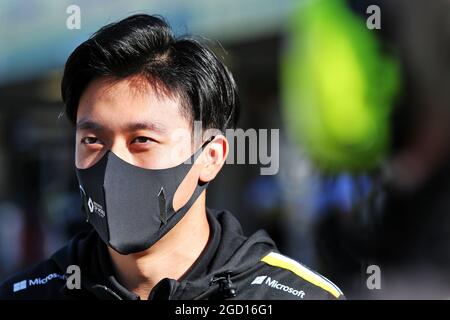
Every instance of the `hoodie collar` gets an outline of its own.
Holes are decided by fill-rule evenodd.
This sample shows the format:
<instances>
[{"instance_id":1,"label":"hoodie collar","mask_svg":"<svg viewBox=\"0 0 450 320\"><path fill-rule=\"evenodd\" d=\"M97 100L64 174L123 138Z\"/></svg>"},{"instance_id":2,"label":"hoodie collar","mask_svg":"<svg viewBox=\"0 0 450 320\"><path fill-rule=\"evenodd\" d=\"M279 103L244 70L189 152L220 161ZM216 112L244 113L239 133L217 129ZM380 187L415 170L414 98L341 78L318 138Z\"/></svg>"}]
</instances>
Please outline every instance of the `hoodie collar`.
<instances>
[{"instance_id":1,"label":"hoodie collar","mask_svg":"<svg viewBox=\"0 0 450 320\"><path fill-rule=\"evenodd\" d=\"M220 242L221 236L221 227L219 223L212 213L207 209L207 216L210 228L210 236L207 244L200 255L191 267L178 281L166 278L157 283L154 288L149 294L149 298L168 298L176 290L180 283L187 281L191 281L205 276L208 268L216 252ZM113 268L111 259L106 246L99 238L96 247L97 251L98 263L102 274L105 275L105 286L107 287L117 294L121 299L128 300L136 300L140 299L138 295L121 285L117 279Z\"/></svg>"},{"instance_id":2,"label":"hoodie collar","mask_svg":"<svg viewBox=\"0 0 450 320\"><path fill-rule=\"evenodd\" d=\"M207 208L208 221L210 226L210 238L204 250L184 276L178 280L164 278L156 285L149 294L149 299L192 299L201 295L206 291L211 290L211 286L218 280L230 283L230 278L254 266L265 253L276 248L274 243L264 231L259 231L249 238L244 237L241 225L232 214L226 211L219 211ZM74 237L68 246L62 249L52 257L64 271L69 264L78 264L82 271L82 287L102 299L113 299L136 300L140 297L127 289L118 282L114 274L111 260L106 246L93 229L88 235Z\"/></svg>"}]
</instances>

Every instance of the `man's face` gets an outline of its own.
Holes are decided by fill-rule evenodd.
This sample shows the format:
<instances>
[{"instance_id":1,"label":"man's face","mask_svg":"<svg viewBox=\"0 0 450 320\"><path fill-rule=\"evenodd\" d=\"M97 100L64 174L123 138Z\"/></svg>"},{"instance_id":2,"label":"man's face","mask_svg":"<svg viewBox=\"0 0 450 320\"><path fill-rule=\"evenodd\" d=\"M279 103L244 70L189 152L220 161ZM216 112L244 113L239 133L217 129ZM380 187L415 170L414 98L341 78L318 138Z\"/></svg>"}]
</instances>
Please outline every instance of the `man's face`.
<instances>
[{"instance_id":1,"label":"man's face","mask_svg":"<svg viewBox=\"0 0 450 320\"><path fill-rule=\"evenodd\" d=\"M173 167L185 161L192 155L193 151L191 140L192 134L192 125L183 114L180 103L179 98L170 98L161 93L157 94L144 79L132 78L113 82L109 79L101 78L92 82L81 96L77 114L76 145L75 163L78 168L83 169L91 167L102 158L109 149L125 161L133 165L148 169L163 169ZM193 193L202 172L208 181L212 179L220 168L204 169L199 158L174 195L173 206L176 211L186 203Z\"/></svg>"},{"instance_id":2,"label":"man's face","mask_svg":"<svg viewBox=\"0 0 450 320\"><path fill-rule=\"evenodd\" d=\"M183 114L179 98L166 96L162 91L157 93L143 78L135 77L116 81L106 78L100 78L93 81L86 89L80 99L77 115L76 144L76 166L81 169L89 168L94 165L109 149L125 161L136 166L149 169L160 169L172 167L181 163L192 155L191 140L192 124Z\"/></svg>"}]
</instances>

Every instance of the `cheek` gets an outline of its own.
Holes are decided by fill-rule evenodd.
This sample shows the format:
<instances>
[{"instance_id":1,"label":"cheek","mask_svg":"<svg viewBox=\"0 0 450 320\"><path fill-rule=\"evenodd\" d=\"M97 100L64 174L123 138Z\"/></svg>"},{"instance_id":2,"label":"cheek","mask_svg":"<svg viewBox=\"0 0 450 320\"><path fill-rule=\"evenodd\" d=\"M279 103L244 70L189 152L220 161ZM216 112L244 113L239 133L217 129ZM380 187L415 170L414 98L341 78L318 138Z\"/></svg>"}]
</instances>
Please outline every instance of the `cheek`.
<instances>
[{"instance_id":1,"label":"cheek","mask_svg":"<svg viewBox=\"0 0 450 320\"><path fill-rule=\"evenodd\" d=\"M168 144L167 152L162 155L167 165L166 167L172 167L181 164L192 156L193 151L191 148L191 144L190 135L185 135L182 137L177 137L171 141L169 146Z\"/></svg>"},{"instance_id":2,"label":"cheek","mask_svg":"<svg viewBox=\"0 0 450 320\"><path fill-rule=\"evenodd\" d=\"M81 154L81 149L78 143L76 143L75 146L75 166L78 168L82 169L84 168L83 163L83 156Z\"/></svg>"},{"instance_id":3,"label":"cheek","mask_svg":"<svg viewBox=\"0 0 450 320\"><path fill-rule=\"evenodd\" d=\"M86 156L81 150L81 148L76 148L75 155L75 166L80 169L84 169L88 168L95 162L92 158L91 156Z\"/></svg>"},{"instance_id":4,"label":"cheek","mask_svg":"<svg viewBox=\"0 0 450 320\"><path fill-rule=\"evenodd\" d=\"M80 141L82 137L77 133L75 139L75 165L77 168L84 169L88 167L86 157L86 153L83 147L80 143Z\"/></svg>"},{"instance_id":5,"label":"cheek","mask_svg":"<svg viewBox=\"0 0 450 320\"><path fill-rule=\"evenodd\" d=\"M97 152L93 153L91 152L87 152L83 146L79 144L76 144L75 149L75 166L80 169L85 169L90 167L100 160L104 153L102 152Z\"/></svg>"}]
</instances>

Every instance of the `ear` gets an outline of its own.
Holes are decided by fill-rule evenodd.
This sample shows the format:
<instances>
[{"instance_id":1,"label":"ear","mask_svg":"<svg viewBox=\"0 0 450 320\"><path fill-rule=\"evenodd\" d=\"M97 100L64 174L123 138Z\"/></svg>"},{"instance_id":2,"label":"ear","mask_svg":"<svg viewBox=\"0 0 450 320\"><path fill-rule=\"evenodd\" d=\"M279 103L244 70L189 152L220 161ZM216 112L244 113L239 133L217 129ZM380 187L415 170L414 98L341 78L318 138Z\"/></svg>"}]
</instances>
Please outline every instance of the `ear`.
<instances>
[{"instance_id":1,"label":"ear","mask_svg":"<svg viewBox=\"0 0 450 320\"><path fill-rule=\"evenodd\" d=\"M209 182L213 180L217 175L223 166L225 162L228 155L229 149L229 144L225 136L221 135L217 135L211 142L207 144L207 145L202 153L200 165L201 165L199 177L200 181L205 182Z\"/></svg>"}]
</instances>

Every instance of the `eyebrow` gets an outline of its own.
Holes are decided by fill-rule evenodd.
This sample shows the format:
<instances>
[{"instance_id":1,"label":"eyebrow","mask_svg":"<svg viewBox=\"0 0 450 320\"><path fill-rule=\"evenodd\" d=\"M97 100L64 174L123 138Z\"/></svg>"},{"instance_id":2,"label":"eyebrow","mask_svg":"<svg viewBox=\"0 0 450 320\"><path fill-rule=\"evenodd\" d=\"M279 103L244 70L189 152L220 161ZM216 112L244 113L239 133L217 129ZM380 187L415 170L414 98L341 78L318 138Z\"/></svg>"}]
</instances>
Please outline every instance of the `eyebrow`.
<instances>
[{"instance_id":1,"label":"eyebrow","mask_svg":"<svg viewBox=\"0 0 450 320\"><path fill-rule=\"evenodd\" d=\"M124 126L125 130L130 131L146 130L151 131L158 133L163 134L167 132L166 127L161 124L157 122L143 121L145 122L136 122L130 123Z\"/></svg>"},{"instance_id":2,"label":"eyebrow","mask_svg":"<svg viewBox=\"0 0 450 320\"><path fill-rule=\"evenodd\" d=\"M134 122L126 124L123 127L125 131L131 131L146 130L161 134L167 133L166 127L161 124L157 122L143 121L138 122ZM81 119L76 125L76 130L85 130L100 131L105 130L105 126L97 122L90 120L85 119Z\"/></svg>"},{"instance_id":3,"label":"eyebrow","mask_svg":"<svg viewBox=\"0 0 450 320\"><path fill-rule=\"evenodd\" d=\"M76 125L76 130L102 130L104 127L100 124L94 121L81 119L83 120L78 121Z\"/></svg>"}]
</instances>

